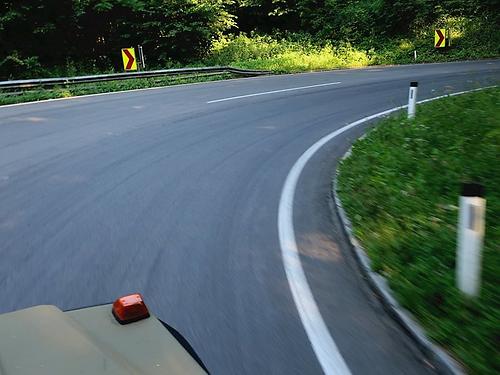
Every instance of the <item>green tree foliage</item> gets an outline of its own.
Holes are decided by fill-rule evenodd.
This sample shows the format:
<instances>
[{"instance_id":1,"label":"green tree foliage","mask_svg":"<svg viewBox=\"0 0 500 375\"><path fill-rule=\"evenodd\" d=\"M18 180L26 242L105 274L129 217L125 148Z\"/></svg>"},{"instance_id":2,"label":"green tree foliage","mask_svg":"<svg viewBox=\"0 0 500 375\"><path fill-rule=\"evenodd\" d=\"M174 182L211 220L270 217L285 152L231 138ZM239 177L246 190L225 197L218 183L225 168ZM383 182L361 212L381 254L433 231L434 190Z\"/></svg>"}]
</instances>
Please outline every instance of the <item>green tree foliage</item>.
<instances>
[{"instance_id":1,"label":"green tree foliage","mask_svg":"<svg viewBox=\"0 0 500 375\"><path fill-rule=\"evenodd\" d=\"M480 22L484 22L492 26L498 27L500 5L498 0L337 0L237 0L235 6L231 8L238 17L238 26L241 31L249 32L255 30L266 33L278 31L296 32L301 31L315 36L321 40L337 40L356 42L363 42L367 40L380 39L397 36L402 37L413 34L423 27L428 28L443 17L458 17L473 18Z\"/></svg>"},{"instance_id":2,"label":"green tree foliage","mask_svg":"<svg viewBox=\"0 0 500 375\"><path fill-rule=\"evenodd\" d=\"M71 1L45 0L4 0L0 12L0 62L7 63L11 66L30 64L24 59L34 55L45 63L51 64L63 58L74 33L74 15Z\"/></svg>"},{"instance_id":3,"label":"green tree foliage","mask_svg":"<svg viewBox=\"0 0 500 375\"><path fill-rule=\"evenodd\" d=\"M150 62L156 65L165 64L172 60L182 62L202 57L209 49L213 40L234 24L233 17L224 8L232 2L219 0L22 0L3 0L4 4L0 9L0 77L18 77L31 74L33 68L62 66L75 62L99 70L111 67L119 68L121 59L119 52L121 48L142 44Z\"/></svg>"},{"instance_id":4,"label":"green tree foliage","mask_svg":"<svg viewBox=\"0 0 500 375\"><path fill-rule=\"evenodd\" d=\"M273 34L281 32L293 32L304 31L309 32L309 30L301 30L301 23L297 6L297 0L236 0L229 8L232 13L236 15L237 19L237 30L247 32L257 31L263 33Z\"/></svg>"},{"instance_id":5,"label":"green tree foliage","mask_svg":"<svg viewBox=\"0 0 500 375\"><path fill-rule=\"evenodd\" d=\"M42 74L61 74L65 72L120 70L120 48L142 44L150 66L166 66L204 59L213 44L224 34L251 33L268 34L287 39L291 36L301 34L316 41L322 46L332 43L347 42L365 49L392 44L391 40L402 39L428 38L433 26L444 25L447 19L467 20L460 25L466 35L481 29L492 37L491 46L497 41L500 16L498 0L245 0L1 0L0 13L0 78L35 76ZM468 46L474 45L478 39L469 39Z\"/></svg>"},{"instance_id":6,"label":"green tree foliage","mask_svg":"<svg viewBox=\"0 0 500 375\"><path fill-rule=\"evenodd\" d=\"M140 14L141 18L134 26L136 44L142 43L150 56L161 61L172 59L183 62L202 57L206 55L214 39L220 37L223 32L234 25L233 16L226 11L222 0L150 0L145 11Z\"/></svg>"},{"instance_id":7,"label":"green tree foliage","mask_svg":"<svg viewBox=\"0 0 500 375\"><path fill-rule=\"evenodd\" d=\"M300 12L300 17L302 25L313 33L317 35L322 39L327 39L351 41L359 41L364 38L371 37L374 33L378 32L378 21L383 4L383 0L360 0L356 1L350 0L298 0L298 8Z\"/></svg>"}]
</instances>

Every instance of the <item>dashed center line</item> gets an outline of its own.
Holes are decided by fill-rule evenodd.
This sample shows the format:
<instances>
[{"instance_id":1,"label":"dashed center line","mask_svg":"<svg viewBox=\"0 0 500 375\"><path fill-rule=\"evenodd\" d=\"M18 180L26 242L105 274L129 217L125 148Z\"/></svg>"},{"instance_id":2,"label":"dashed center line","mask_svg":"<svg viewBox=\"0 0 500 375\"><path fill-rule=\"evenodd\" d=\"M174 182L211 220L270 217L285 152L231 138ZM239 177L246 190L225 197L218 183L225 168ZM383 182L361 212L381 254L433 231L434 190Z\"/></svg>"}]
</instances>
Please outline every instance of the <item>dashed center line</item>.
<instances>
[{"instance_id":1,"label":"dashed center line","mask_svg":"<svg viewBox=\"0 0 500 375\"><path fill-rule=\"evenodd\" d=\"M308 89L327 86L336 85L340 84L342 82L330 82L321 84L313 85L298 87L283 89L264 92L248 94L244 95L237 96L224 98L208 101L207 104L209 104L227 101L241 99L251 97L280 93L285 92L295 91Z\"/></svg>"}]
</instances>

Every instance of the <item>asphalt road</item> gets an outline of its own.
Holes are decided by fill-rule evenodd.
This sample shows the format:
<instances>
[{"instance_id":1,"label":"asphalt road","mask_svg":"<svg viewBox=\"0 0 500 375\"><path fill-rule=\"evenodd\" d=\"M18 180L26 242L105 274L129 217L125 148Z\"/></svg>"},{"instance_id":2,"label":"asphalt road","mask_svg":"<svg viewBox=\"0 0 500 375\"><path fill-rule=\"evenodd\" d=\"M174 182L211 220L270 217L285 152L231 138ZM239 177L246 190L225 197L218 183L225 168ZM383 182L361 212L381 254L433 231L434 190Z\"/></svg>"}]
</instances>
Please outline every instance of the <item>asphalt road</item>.
<instances>
[{"instance_id":1,"label":"asphalt road","mask_svg":"<svg viewBox=\"0 0 500 375\"><path fill-rule=\"evenodd\" d=\"M282 186L290 169L305 150L324 135L362 117L406 103L409 81L419 81L419 99L497 83L500 78L500 61L473 62L390 67L252 78L89 97L0 108L0 313L38 304L54 304L64 309L110 302L122 294L140 291L155 314L185 334L213 374L318 374L322 371L300 319L285 274L278 236L277 217ZM328 205L330 181L338 158L364 130L361 126L345 133L324 146L307 165L300 178L295 195L293 223L303 268L319 310L344 360L353 374L419 374L433 371L386 313L363 281ZM275 91L265 95L252 94Z\"/></svg>"}]
</instances>

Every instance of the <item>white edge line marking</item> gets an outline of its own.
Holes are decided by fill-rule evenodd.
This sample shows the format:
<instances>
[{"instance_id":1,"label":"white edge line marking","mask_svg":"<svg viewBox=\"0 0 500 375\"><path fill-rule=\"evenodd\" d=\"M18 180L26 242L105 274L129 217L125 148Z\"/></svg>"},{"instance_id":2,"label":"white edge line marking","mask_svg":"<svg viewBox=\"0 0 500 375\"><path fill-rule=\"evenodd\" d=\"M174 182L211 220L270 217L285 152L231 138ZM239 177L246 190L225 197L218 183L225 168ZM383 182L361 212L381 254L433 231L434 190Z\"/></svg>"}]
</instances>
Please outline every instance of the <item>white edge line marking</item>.
<instances>
[{"instance_id":1,"label":"white edge line marking","mask_svg":"<svg viewBox=\"0 0 500 375\"><path fill-rule=\"evenodd\" d=\"M225 98L208 101L207 104L209 104L227 101L245 98L272 94L285 92L301 90L319 87L334 85L340 84L342 82L330 82L326 83L314 85L298 87L283 89L264 92L256 93Z\"/></svg>"},{"instance_id":2,"label":"white edge line marking","mask_svg":"<svg viewBox=\"0 0 500 375\"><path fill-rule=\"evenodd\" d=\"M296 187L300 176L306 164L321 147L339 135L359 125L371 120L405 108L408 106L403 105L368 116L347 125L323 137L306 150L295 163L289 173L282 189L278 212L278 228L280 245L286 276L301 320L313 349L324 373L328 375L349 375L350 371L339 351L322 317L311 290L301 264L300 257L295 237L293 222L293 204ZM450 96L455 96L470 92L482 90L497 86L490 86L481 88L444 95L420 101L418 103L424 103Z\"/></svg>"}]
</instances>

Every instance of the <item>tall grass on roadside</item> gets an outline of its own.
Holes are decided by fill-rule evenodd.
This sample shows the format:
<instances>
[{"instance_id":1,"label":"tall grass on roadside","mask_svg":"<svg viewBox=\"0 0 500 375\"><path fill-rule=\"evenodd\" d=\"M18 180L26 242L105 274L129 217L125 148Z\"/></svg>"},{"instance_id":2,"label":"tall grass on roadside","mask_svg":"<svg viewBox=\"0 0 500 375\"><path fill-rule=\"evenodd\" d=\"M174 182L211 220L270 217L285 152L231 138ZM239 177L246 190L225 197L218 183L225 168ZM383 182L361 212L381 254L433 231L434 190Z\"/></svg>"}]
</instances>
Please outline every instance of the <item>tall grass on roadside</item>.
<instances>
[{"instance_id":1,"label":"tall grass on roadside","mask_svg":"<svg viewBox=\"0 0 500 375\"><path fill-rule=\"evenodd\" d=\"M367 39L360 44L354 45L349 42L341 42L330 40L319 40L308 34L284 34L284 36L274 36L253 34L249 35L244 34L224 36L214 42L210 54L204 61L205 65L232 65L244 68L269 70L279 73L284 73L356 67L385 64L402 64L430 62L439 62L496 57L500 56L500 35L496 26L482 23L477 20L448 17L438 21L435 25L428 25L418 30L411 36L390 39L382 37L374 39ZM442 49L434 49L434 30L437 27L449 28L451 32L451 47ZM417 55L417 60L413 59L415 50ZM482 37L486 34L487 38Z\"/></svg>"},{"instance_id":2,"label":"tall grass on roadside","mask_svg":"<svg viewBox=\"0 0 500 375\"><path fill-rule=\"evenodd\" d=\"M374 50L373 60L375 64L400 64L440 62L466 60L471 60L500 57L500 34L497 26L476 20L457 17L448 17L440 20L432 27L424 27L412 37L399 38L381 41L370 46ZM446 48L434 48L434 28L444 28L450 30L451 40L451 46ZM417 51L417 61L414 60L414 51ZM484 35L489 35L485 39Z\"/></svg>"},{"instance_id":3,"label":"tall grass on roadside","mask_svg":"<svg viewBox=\"0 0 500 375\"><path fill-rule=\"evenodd\" d=\"M409 121L403 115L383 120L366 138L355 143L352 155L339 166L339 194L352 221L355 233L367 251L375 270L386 276L402 304L418 318L432 338L451 351L475 374L498 374L500 370L500 355L498 343L500 333L500 89L496 88L475 93L444 99L421 106L414 121ZM462 295L455 286L456 231L460 185L464 181L475 181L485 185L487 202L481 294L478 299L470 300Z\"/></svg>"},{"instance_id":4,"label":"tall grass on roadside","mask_svg":"<svg viewBox=\"0 0 500 375\"><path fill-rule=\"evenodd\" d=\"M269 36L262 36L254 35L250 37L242 34L240 35L223 38L215 42L210 56L207 61L209 64L220 65L232 65L243 68L267 70L281 73L286 72L295 72L343 68L361 67L369 65L372 61L367 52L358 50L347 43L341 43L337 45L328 42L321 45L313 43L309 38L303 36L301 40L276 39Z\"/></svg>"}]
</instances>

